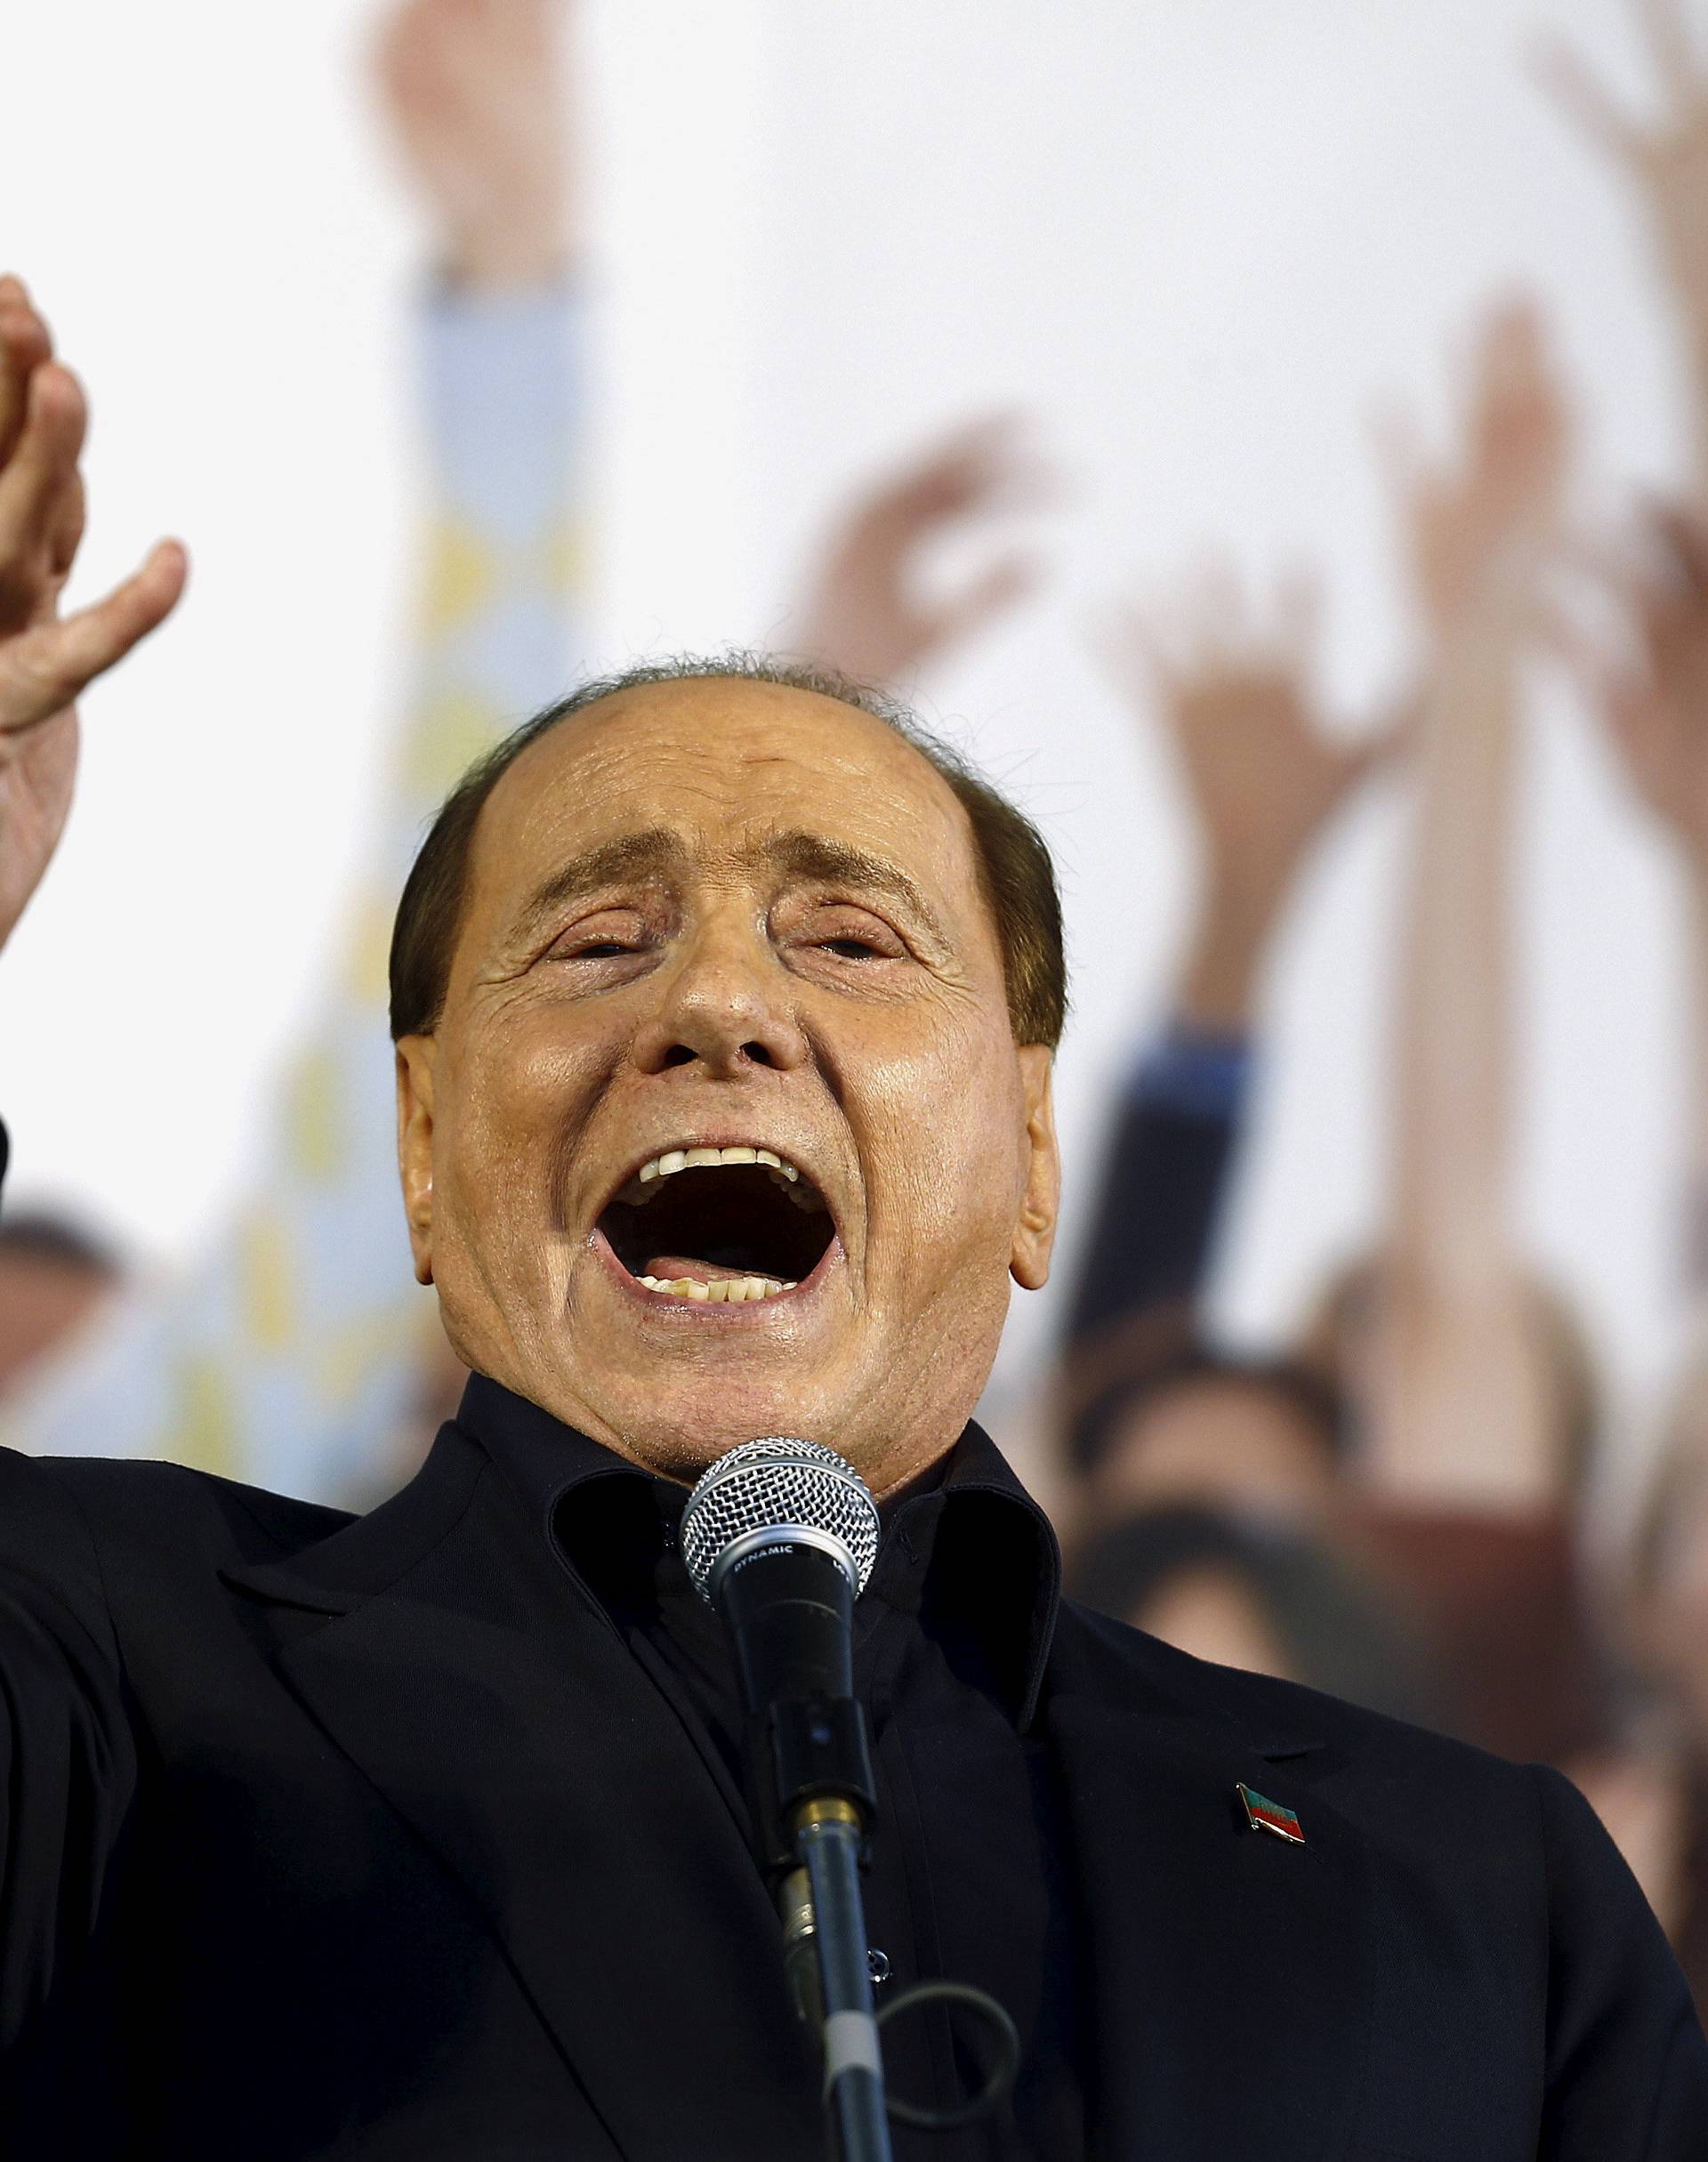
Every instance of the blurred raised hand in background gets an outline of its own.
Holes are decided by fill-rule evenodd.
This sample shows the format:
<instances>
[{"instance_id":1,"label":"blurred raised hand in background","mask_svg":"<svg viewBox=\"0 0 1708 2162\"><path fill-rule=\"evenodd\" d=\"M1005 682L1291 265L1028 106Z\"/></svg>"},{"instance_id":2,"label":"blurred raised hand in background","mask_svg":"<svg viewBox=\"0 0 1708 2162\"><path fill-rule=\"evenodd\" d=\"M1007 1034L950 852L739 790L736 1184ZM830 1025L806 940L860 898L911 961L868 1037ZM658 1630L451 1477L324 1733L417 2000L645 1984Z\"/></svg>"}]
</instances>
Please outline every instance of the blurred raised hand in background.
<instances>
[{"instance_id":1,"label":"blurred raised hand in background","mask_svg":"<svg viewBox=\"0 0 1708 2162\"><path fill-rule=\"evenodd\" d=\"M563 276L577 250L577 191L573 185L574 143L563 116L569 108L568 75L574 55L569 0L414 0L388 17L376 52L376 71L389 126L424 216L439 274L476 292L528 291Z\"/></svg>"},{"instance_id":2,"label":"blurred raised hand in background","mask_svg":"<svg viewBox=\"0 0 1708 2162\"><path fill-rule=\"evenodd\" d=\"M1557 35L1546 37L1536 50L1536 73L1573 124L1627 181L1645 217L1685 339L1693 375L1697 482L1708 481L1708 52L1692 28L1686 0L1633 0L1632 13L1656 86L1648 117L1629 108L1575 45Z\"/></svg>"},{"instance_id":3,"label":"blurred raised hand in background","mask_svg":"<svg viewBox=\"0 0 1708 2162\"><path fill-rule=\"evenodd\" d=\"M1182 1021L1208 1031L1242 1032L1250 1025L1261 965L1299 874L1333 814L1396 743L1398 722L1390 717L1354 735L1329 726L1317 686L1322 595L1316 577L1301 574L1281 583L1267 611L1254 605L1230 566L1208 566L1172 601L1127 608L1115 617L1101 642L1112 677L1137 711L1158 717L1172 754L1199 853L1198 894L1176 1009Z\"/></svg>"},{"instance_id":4,"label":"blurred raised hand in background","mask_svg":"<svg viewBox=\"0 0 1708 2162\"><path fill-rule=\"evenodd\" d=\"M933 551L1015 513L1035 511L1051 497L1051 482L1042 464L1024 447L1017 419L997 415L959 429L862 492L833 526L798 622L786 641L789 649L862 682L906 686L922 671L991 626L1035 589L1042 567L1030 553L1003 548L987 568L947 594L937 589L930 560Z\"/></svg>"}]
</instances>

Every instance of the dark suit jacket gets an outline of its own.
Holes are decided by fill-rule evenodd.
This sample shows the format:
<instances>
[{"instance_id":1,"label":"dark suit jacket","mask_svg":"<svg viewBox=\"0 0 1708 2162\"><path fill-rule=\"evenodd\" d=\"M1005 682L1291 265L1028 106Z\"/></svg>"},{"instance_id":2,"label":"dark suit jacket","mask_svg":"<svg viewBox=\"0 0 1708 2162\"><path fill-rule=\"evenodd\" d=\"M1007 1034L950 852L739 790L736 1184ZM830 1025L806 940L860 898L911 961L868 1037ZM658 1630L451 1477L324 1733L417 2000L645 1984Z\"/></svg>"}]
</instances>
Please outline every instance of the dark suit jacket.
<instances>
[{"instance_id":1,"label":"dark suit jacket","mask_svg":"<svg viewBox=\"0 0 1708 2162\"><path fill-rule=\"evenodd\" d=\"M821 2156L814 2048L785 2003L777 1923L738 1827L682 1728L471 1433L451 1424L408 1488L359 1521L165 1464L0 1457L0 1681L5 1804L0 2020L10 2157L338 2158L340 2162L563 2157L687 2162ZM1040 1715L1064 1771L1093 1966L1095 2152L1126 2162L1664 2162L1708 2158L1708 2054L1672 1960L1629 1875L1569 1785L1293 1688L1200 1664L1070 1606L1059 1621ZM1304 1846L1250 1829L1234 1795L1240 1779L1299 1814Z\"/></svg>"}]
</instances>

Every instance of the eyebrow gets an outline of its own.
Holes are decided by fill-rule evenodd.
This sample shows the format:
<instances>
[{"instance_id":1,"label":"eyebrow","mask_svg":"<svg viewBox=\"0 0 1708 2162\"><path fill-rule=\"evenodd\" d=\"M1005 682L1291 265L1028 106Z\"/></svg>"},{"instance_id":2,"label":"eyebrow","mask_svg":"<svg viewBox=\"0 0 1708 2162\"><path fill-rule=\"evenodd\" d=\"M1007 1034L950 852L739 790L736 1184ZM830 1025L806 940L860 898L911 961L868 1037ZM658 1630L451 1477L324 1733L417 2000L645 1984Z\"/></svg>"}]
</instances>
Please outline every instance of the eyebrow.
<instances>
[{"instance_id":1,"label":"eyebrow","mask_svg":"<svg viewBox=\"0 0 1708 2162\"><path fill-rule=\"evenodd\" d=\"M917 882L898 866L858 847L802 830L790 830L764 842L748 856L795 879L884 894L910 908L939 941L947 946L953 943ZM562 865L533 891L520 914L519 924L525 932L568 904L608 885L633 880L657 880L681 868L689 853L681 836L666 828L654 828L599 845Z\"/></svg>"},{"instance_id":2,"label":"eyebrow","mask_svg":"<svg viewBox=\"0 0 1708 2162\"><path fill-rule=\"evenodd\" d=\"M939 941L947 946L952 942L918 883L899 867L857 847L801 830L785 833L765 845L763 857L798 879L887 894L912 910Z\"/></svg>"},{"instance_id":3,"label":"eyebrow","mask_svg":"<svg viewBox=\"0 0 1708 2162\"><path fill-rule=\"evenodd\" d=\"M558 868L533 891L520 914L519 924L525 931L565 906L604 887L624 881L657 879L681 864L687 854L680 837L667 829L655 828L603 843L576 857Z\"/></svg>"}]
</instances>

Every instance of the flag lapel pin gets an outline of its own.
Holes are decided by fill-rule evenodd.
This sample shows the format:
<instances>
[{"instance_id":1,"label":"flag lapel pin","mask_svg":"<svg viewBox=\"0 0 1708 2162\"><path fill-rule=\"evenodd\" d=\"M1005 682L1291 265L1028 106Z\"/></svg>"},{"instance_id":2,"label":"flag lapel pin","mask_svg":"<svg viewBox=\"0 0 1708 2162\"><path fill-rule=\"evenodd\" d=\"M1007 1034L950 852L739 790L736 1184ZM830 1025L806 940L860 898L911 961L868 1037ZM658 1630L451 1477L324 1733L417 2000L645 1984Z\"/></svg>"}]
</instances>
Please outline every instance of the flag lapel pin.
<instances>
[{"instance_id":1,"label":"flag lapel pin","mask_svg":"<svg viewBox=\"0 0 1708 2162\"><path fill-rule=\"evenodd\" d=\"M1241 1782L1237 1784L1237 1792L1244 1809L1248 1827L1253 1830L1265 1830L1292 1843L1304 1844L1304 1835L1298 1816L1291 1810L1269 1799Z\"/></svg>"}]
</instances>

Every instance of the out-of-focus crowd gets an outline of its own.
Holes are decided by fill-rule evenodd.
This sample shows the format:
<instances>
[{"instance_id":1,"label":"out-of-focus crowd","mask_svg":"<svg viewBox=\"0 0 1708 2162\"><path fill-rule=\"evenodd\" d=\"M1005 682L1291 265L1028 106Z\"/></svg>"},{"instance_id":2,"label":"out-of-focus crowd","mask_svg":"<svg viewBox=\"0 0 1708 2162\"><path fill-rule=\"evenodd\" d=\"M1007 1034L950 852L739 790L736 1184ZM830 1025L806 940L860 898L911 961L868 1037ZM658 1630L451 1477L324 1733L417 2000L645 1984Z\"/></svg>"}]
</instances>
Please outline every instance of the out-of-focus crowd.
<instances>
[{"instance_id":1,"label":"out-of-focus crowd","mask_svg":"<svg viewBox=\"0 0 1708 2162\"><path fill-rule=\"evenodd\" d=\"M1385 447L1388 480L1424 641L1407 695L1352 734L1325 721L1316 682L1320 595L1302 580L1255 597L1218 564L1102 626L1100 653L1142 724L1164 728L1200 848L1197 908L1167 1017L1135 1050L1080 1211L1088 1222L1043 1426L1020 1459L1058 1521L1077 1596L1204 1656L1285 1675L1571 1773L1597 1805L1636 1870L1708 2009L1708 1359L1688 1341L1648 1496L1619 1551L1583 1536L1608 1422L1584 1327L1523 1251L1511 1206L1517 956L1512 908L1521 675L1537 658L1568 670L1602 724L1630 791L1674 847L1692 898L1700 1055L1686 1088L1699 1129L1678 1164L1680 1269L1708 1316L1708 76L1680 5L1650 0L1639 14L1656 76L1649 117L1626 113L1572 52L1550 51L1539 85L1646 213L1696 392L1697 464L1612 532L1574 530L1566 512L1578 435L1536 311L1507 299L1477 327L1450 449L1433 458L1398 437ZM407 1475L463 1379L411 1271L397 1198L383 965L389 911L425 818L467 761L528 709L561 695L576 663L590 412L582 363L574 8L558 0L409 0L391 15L375 58L378 94L431 235L433 271L418 303L419 374L434 484L418 594L412 693L345 958L272 1106L255 1185L198 1267L163 1291L77 1223L14 1212L0 1226L0 1429L33 1451L157 1455L361 1507ZM1291 897L1334 818L1379 765L1409 795L1390 1173L1371 1241L1325 1287L1301 1335L1258 1358L1217 1343L1204 1291L1260 1079L1266 970ZM1023 596L1035 566L1009 554L947 595L927 575L931 552L1037 496L1043 482L1011 422L981 422L901 463L839 517L786 630L789 654L904 691Z\"/></svg>"}]
</instances>

